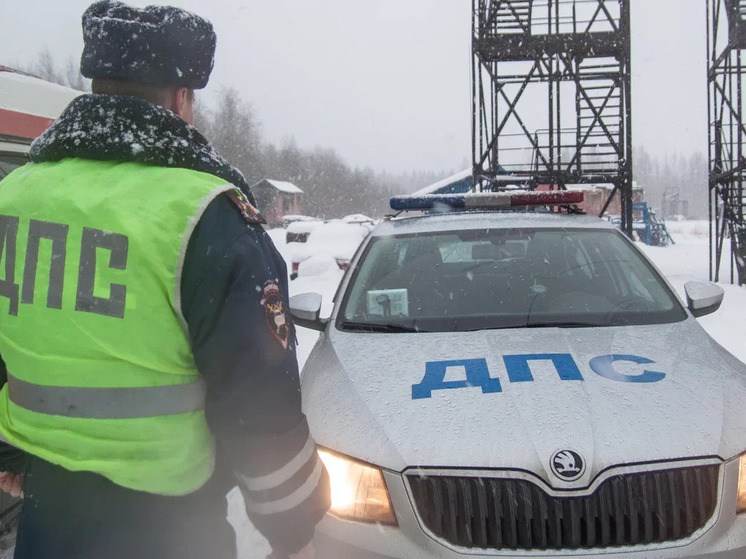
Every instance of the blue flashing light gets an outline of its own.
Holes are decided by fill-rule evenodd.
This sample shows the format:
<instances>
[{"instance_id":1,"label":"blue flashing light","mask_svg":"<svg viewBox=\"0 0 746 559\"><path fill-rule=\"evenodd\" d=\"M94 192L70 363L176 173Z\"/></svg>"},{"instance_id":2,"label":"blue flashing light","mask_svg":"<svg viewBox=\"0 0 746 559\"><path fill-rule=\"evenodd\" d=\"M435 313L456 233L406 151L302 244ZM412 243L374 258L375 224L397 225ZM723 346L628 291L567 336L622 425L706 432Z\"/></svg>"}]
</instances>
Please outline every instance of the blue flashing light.
<instances>
[{"instance_id":1,"label":"blue flashing light","mask_svg":"<svg viewBox=\"0 0 746 559\"><path fill-rule=\"evenodd\" d=\"M402 211L409 210L417 211L420 210L429 210L444 206L448 208L466 208L466 202L463 195L425 195L423 196L395 196L390 198L390 207L394 210Z\"/></svg>"}]
</instances>

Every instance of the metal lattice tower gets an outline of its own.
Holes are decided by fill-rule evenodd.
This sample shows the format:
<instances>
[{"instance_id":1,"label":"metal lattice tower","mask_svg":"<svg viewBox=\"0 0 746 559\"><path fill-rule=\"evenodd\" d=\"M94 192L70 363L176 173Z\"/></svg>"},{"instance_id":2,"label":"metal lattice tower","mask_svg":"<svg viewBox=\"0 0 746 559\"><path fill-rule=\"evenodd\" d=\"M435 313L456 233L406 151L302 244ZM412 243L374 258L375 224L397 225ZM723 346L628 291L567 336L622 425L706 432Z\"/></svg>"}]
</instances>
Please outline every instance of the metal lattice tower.
<instances>
[{"instance_id":1,"label":"metal lattice tower","mask_svg":"<svg viewBox=\"0 0 746 559\"><path fill-rule=\"evenodd\" d=\"M746 114L743 84L746 68L743 58L746 47L746 0L707 0L708 36L709 163L710 267L710 280L719 281L725 246L730 239L729 257L731 265L730 281L734 283L736 271L739 285L746 284L746 192L743 185L746 180L746 127L742 118Z\"/></svg>"},{"instance_id":2,"label":"metal lattice tower","mask_svg":"<svg viewBox=\"0 0 746 559\"><path fill-rule=\"evenodd\" d=\"M616 194L621 197L622 229L632 235L632 190L630 24L629 0L472 0L473 171L476 190L499 190L502 174L525 176L531 188L541 185L564 189L566 185L583 183L610 184L614 187L603 209L603 215Z\"/></svg>"}]
</instances>

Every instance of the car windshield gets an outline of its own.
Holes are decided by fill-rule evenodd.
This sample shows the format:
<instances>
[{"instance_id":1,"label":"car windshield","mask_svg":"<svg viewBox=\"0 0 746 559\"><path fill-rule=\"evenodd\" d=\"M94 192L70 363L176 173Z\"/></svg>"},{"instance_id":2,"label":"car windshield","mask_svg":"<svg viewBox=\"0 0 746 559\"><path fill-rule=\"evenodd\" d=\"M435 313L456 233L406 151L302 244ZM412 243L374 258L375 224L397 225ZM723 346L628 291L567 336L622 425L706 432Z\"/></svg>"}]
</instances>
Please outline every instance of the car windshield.
<instances>
[{"instance_id":1,"label":"car windshield","mask_svg":"<svg viewBox=\"0 0 746 559\"><path fill-rule=\"evenodd\" d=\"M687 315L676 298L649 263L617 231L582 229L491 229L442 232L374 238L366 249L349 284L338 316L337 327L343 330L370 332L400 332L463 331L500 328L613 326L664 323L684 320Z\"/></svg>"}]
</instances>

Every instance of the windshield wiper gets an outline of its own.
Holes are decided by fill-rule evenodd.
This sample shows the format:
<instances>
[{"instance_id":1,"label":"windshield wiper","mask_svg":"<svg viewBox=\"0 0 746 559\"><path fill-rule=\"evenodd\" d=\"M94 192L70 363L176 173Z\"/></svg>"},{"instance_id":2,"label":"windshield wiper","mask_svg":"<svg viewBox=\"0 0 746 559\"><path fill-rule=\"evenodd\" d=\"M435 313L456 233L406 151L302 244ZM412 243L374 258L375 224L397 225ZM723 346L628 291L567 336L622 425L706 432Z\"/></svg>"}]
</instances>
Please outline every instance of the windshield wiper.
<instances>
[{"instance_id":1,"label":"windshield wiper","mask_svg":"<svg viewBox=\"0 0 746 559\"><path fill-rule=\"evenodd\" d=\"M339 325L342 329L350 331L376 332L379 333L416 333L425 332L427 331L417 328L398 324L376 323L356 322L348 321L344 321Z\"/></svg>"},{"instance_id":2,"label":"windshield wiper","mask_svg":"<svg viewBox=\"0 0 746 559\"><path fill-rule=\"evenodd\" d=\"M530 323L525 325L525 328L572 328L595 327L600 327L605 325L601 323L587 322L574 322L568 321L562 322L559 321L555 322L544 322Z\"/></svg>"}]
</instances>

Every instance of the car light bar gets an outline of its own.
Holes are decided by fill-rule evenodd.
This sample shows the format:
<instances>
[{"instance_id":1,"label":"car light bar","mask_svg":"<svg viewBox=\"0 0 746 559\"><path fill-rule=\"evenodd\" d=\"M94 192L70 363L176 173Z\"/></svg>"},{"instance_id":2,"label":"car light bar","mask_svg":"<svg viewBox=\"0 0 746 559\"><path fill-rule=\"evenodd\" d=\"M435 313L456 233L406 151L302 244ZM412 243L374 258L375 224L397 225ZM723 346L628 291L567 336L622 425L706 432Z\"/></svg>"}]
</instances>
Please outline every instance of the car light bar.
<instances>
[{"instance_id":1,"label":"car light bar","mask_svg":"<svg viewBox=\"0 0 746 559\"><path fill-rule=\"evenodd\" d=\"M564 205L581 203L585 197L582 191L522 191L520 192L505 192L473 193L453 195L437 195L397 196L390 198L390 205L393 210L403 211L410 210L429 210L441 207L456 209L483 209L540 205Z\"/></svg>"}]
</instances>

